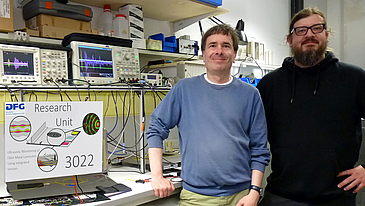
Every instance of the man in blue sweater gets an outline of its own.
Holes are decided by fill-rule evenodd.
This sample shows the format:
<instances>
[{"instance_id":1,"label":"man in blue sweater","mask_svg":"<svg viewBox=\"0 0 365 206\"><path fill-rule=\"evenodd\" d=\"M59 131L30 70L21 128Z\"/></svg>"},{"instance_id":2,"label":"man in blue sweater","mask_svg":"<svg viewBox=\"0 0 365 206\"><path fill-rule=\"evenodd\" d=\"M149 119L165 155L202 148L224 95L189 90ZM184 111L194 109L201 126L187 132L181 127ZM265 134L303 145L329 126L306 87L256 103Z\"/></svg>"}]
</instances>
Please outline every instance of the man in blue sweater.
<instances>
[{"instance_id":1,"label":"man in blue sweater","mask_svg":"<svg viewBox=\"0 0 365 206\"><path fill-rule=\"evenodd\" d=\"M203 36L201 46L207 73L200 76L180 80L170 91L154 111L151 117L150 126L147 132L152 179L152 185L156 196L163 197L169 196L174 189L173 184L162 176L162 154L163 140L168 138L170 128L177 126L179 130L179 134L182 168L181 176L183 180L183 189L180 195L180 205L212 205L255 206L259 200L262 180L264 171L270 159L270 155L267 145L266 122L261 98L256 88L230 75L232 66L238 49L238 39L234 30L229 25L219 25L211 28Z\"/></svg>"}]
</instances>

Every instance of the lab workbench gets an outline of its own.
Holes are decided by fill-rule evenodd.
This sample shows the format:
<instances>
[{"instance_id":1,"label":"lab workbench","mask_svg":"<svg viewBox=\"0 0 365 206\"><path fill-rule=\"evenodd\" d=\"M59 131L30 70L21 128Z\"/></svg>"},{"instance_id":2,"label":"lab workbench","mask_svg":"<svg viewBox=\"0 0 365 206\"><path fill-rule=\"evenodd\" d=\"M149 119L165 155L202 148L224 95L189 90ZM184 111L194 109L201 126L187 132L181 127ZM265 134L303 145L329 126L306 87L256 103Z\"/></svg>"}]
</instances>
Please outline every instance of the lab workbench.
<instances>
[{"instance_id":1,"label":"lab workbench","mask_svg":"<svg viewBox=\"0 0 365 206\"><path fill-rule=\"evenodd\" d=\"M109 206L116 206L120 205L127 206L134 206L144 204L161 198L155 196L153 190L151 186L151 182L139 183L132 180L142 180L151 178L150 172L145 173L143 174L139 173L139 169L132 167L127 167L123 166L118 168L111 168L108 173L108 177L118 183L124 184L132 189L131 191L113 195L106 195L111 199L109 200L95 202L85 203L82 205L89 206L94 206L98 205ZM0 183L0 197L8 197L11 195L7 192L5 183ZM180 192L182 188L182 182L174 181L173 182L175 189L172 195Z\"/></svg>"}]
</instances>

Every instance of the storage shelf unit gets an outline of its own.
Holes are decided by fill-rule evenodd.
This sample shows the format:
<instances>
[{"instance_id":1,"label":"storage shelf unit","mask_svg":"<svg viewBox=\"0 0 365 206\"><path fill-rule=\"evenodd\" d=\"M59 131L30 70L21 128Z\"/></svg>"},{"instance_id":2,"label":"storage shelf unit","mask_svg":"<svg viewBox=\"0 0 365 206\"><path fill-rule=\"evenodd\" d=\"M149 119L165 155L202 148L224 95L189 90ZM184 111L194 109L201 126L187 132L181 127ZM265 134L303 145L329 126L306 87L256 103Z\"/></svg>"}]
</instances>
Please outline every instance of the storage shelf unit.
<instances>
[{"instance_id":1,"label":"storage shelf unit","mask_svg":"<svg viewBox=\"0 0 365 206\"><path fill-rule=\"evenodd\" d=\"M108 0L104 1L96 0L71 0L74 2L83 4L102 8L105 4L109 4L112 10L117 10L121 7L127 4L134 4L141 5L143 9L143 13L144 17L150 18L162 21L176 22L181 20L190 18L202 15L212 13L216 15L228 12L227 10L195 1L189 0L127 0Z\"/></svg>"}]
</instances>

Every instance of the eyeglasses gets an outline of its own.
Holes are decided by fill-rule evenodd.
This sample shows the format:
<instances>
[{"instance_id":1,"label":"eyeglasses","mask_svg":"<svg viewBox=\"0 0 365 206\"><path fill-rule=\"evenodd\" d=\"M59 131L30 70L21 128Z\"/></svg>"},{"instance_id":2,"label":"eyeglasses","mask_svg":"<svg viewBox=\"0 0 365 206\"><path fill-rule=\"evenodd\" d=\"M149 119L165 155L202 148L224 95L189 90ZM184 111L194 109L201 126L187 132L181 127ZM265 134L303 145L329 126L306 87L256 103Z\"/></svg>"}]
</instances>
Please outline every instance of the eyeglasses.
<instances>
[{"instance_id":1,"label":"eyeglasses","mask_svg":"<svg viewBox=\"0 0 365 206\"><path fill-rule=\"evenodd\" d=\"M311 30L313 34L317 34L323 32L323 31L326 27L327 26L323 23L319 24L316 24L309 27L305 27L305 26L293 28L291 32L290 31L291 35L294 31L297 36L303 36L307 34L308 30L308 29L312 29Z\"/></svg>"}]
</instances>

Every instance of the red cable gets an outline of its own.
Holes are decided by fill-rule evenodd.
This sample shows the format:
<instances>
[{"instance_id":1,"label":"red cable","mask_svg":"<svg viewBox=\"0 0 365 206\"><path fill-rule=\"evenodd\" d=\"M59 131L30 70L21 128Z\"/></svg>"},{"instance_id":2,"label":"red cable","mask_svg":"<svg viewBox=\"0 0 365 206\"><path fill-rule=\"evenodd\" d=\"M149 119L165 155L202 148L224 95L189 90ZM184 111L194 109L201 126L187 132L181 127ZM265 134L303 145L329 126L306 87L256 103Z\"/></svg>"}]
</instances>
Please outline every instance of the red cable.
<instances>
[{"instance_id":1,"label":"red cable","mask_svg":"<svg viewBox=\"0 0 365 206\"><path fill-rule=\"evenodd\" d=\"M74 187L76 195L78 198L81 204L83 204L83 203L77 192L76 186L76 182L75 177L73 174Z\"/></svg>"}]
</instances>

